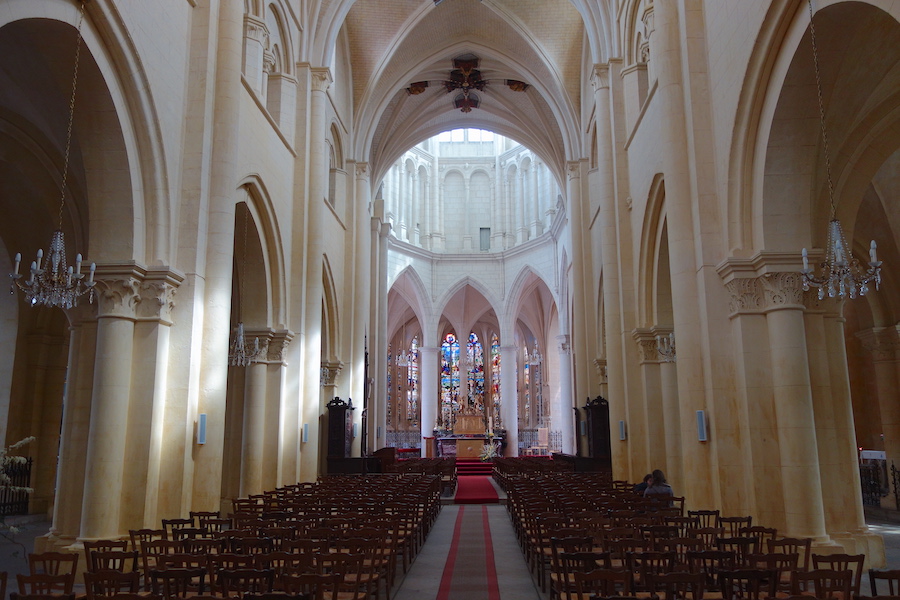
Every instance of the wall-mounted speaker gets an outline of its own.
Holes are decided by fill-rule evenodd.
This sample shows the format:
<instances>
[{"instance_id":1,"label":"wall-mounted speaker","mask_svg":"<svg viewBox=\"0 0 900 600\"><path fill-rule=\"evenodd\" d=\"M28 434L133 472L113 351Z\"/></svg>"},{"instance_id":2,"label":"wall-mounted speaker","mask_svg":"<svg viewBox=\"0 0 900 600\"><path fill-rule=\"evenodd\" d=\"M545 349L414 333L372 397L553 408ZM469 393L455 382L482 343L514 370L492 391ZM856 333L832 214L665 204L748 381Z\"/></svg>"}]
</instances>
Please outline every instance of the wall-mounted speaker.
<instances>
[{"instance_id":1,"label":"wall-mounted speaker","mask_svg":"<svg viewBox=\"0 0 900 600\"><path fill-rule=\"evenodd\" d=\"M358 437L359 428L359 424L357 423L353 423L352 428L352 437L354 438Z\"/></svg>"},{"instance_id":2,"label":"wall-mounted speaker","mask_svg":"<svg viewBox=\"0 0 900 600\"><path fill-rule=\"evenodd\" d=\"M302 435L301 440L304 444L308 442L309 432L309 425L307 424L303 424L302 429Z\"/></svg>"},{"instance_id":3,"label":"wall-mounted speaker","mask_svg":"<svg viewBox=\"0 0 900 600\"><path fill-rule=\"evenodd\" d=\"M206 443L207 431L207 413L201 413L198 415L197 430L197 444L202 445Z\"/></svg>"},{"instance_id":4,"label":"wall-mounted speaker","mask_svg":"<svg viewBox=\"0 0 900 600\"><path fill-rule=\"evenodd\" d=\"M696 410L697 426L697 431L698 441L703 442L708 441L708 430L705 412L704 410Z\"/></svg>"},{"instance_id":5,"label":"wall-mounted speaker","mask_svg":"<svg viewBox=\"0 0 900 600\"><path fill-rule=\"evenodd\" d=\"M382 427L380 426L378 426L376 432L376 438L379 439L382 437Z\"/></svg>"},{"instance_id":6,"label":"wall-mounted speaker","mask_svg":"<svg viewBox=\"0 0 900 600\"><path fill-rule=\"evenodd\" d=\"M622 442L623 441L627 439L627 435L626 424L624 420L620 420L619 423L619 438Z\"/></svg>"},{"instance_id":7,"label":"wall-mounted speaker","mask_svg":"<svg viewBox=\"0 0 900 600\"><path fill-rule=\"evenodd\" d=\"M583 436L587 435L587 423L584 421L580 421L580 435Z\"/></svg>"}]
</instances>

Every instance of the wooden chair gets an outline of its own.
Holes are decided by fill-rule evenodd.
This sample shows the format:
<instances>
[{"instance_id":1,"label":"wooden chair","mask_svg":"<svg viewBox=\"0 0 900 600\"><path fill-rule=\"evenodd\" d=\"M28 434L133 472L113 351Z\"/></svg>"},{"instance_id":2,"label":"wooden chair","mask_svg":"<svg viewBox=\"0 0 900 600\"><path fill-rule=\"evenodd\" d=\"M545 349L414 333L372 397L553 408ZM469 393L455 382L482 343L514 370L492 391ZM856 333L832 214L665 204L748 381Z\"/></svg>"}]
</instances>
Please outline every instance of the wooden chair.
<instances>
[{"instance_id":1,"label":"wooden chair","mask_svg":"<svg viewBox=\"0 0 900 600\"><path fill-rule=\"evenodd\" d=\"M740 535L739 531L743 528L750 527L752 524L752 516L740 517L741 516L729 517L725 517L719 516L716 520L715 526L725 528L725 535L729 537L736 537Z\"/></svg>"},{"instance_id":2,"label":"wooden chair","mask_svg":"<svg viewBox=\"0 0 900 600\"><path fill-rule=\"evenodd\" d=\"M697 552L688 552L686 556L688 562L689 572L703 574L706 579L705 589L709 591L717 591L719 584L719 572L726 570L734 570L735 564L734 554L732 552L713 550L706 550Z\"/></svg>"},{"instance_id":3,"label":"wooden chair","mask_svg":"<svg viewBox=\"0 0 900 600\"><path fill-rule=\"evenodd\" d=\"M717 539L724 536L724 529L715 527L699 527L688 532L690 536L694 537L701 540L705 550L717 550Z\"/></svg>"},{"instance_id":4,"label":"wooden chair","mask_svg":"<svg viewBox=\"0 0 900 600\"><path fill-rule=\"evenodd\" d=\"M564 600L573 600L579 597L575 581L575 573L587 573L597 569L612 570L609 552L587 551L579 551L577 552L564 552L559 554L559 559L561 574L558 579L556 589L558 593L558 597Z\"/></svg>"},{"instance_id":5,"label":"wooden chair","mask_svg":"<svg viewBox=\"0 0 900 600\"><path fill-rule=\"evenodd\" d=\"M718 550L734 552L735 558L735 564L740 565L747 566L747 556L759 553L759 539L755 537L721 537L716 540L716 546Z\"/></svg>"},{"instance_id":6,"label":"wooden chair","mask_svg":"<svg viewBox=\"0 0 900 600\"><path fill-rule=\"evenodd\" d=\"M189 568L168 568L163 570L155 570L151 572L152 590L154 594L160 595L166 600L183 599L206 593L206 580L207 570L200 568L195 569Z\"/></svg>"},{"instance_id":7,"label":"wooden chair","mask_svg":"<svg viewBox=\"0 0 900 600\"><path fill-rule=\"evenodd\" d=\"M174 539L173 533L175 529L190 528L194 528L194 522L192 518L177 518L175 519L161 519L162 528L167 532L167 537L170 539Z\"/></svg>"},{"instance_id":8,"label":"wooden chair","mask_svg":"<svg viewBox=\"0 0 900 600\"><path fill-rule=\"evenodd\" d=\"M38 573L29 575L21 574L17 574L18 589L20 594L71 594L73 591L75 576L71 573L47 574L49 573Z\"/></svg>"},{"instance_id":9,"label":"wooden chair","mask_svg":"<svg viewBox=\"0 0 900 600\"><path fill-rule=\"evenodd\" d=\"M83 542L87 570L94 570L92 555L97 552L123 552L128 550L129 540L98 540L94 541L87 541Z\"/></svg>"},{"instance_id":10,"label":"wooden chair","mask_svg":"<svg viewBox=\"0 0 900 600\"><path fill-rule=\"evenodd\" d=\"M619 595L631 595L631 574L625 571L614 569L597 569L587 572L574 572L575 594L574 599L580 599L594 595L605 597Z\"/></svg>"},{"instance_id":11,"label":"wooden chair","mask_svg":"<svg viewBox=\"0 0 900 600\"><path fill-rule=\"evenodd\" d=\"M757 525L755 526L741 527L738 531L737 536L758 537L760 540L760 551L762 552L766 551L768 547L767 544L768 540L773 540L777 539L777 529Z\"/></svg>"},{"instance_id":12,"label":"wooden chair","mask_svg":"<svg viewBox=\"0 0 900 600\"><path fill-rule=\"evenodd\" d=\"M269 593L273 591L275 573L274 569L220 569L216 576L216 591L226 598L242 597L248 593Z\"/></svg>"},{"instance_id":13,"label":"wooden chair","mask_svg":"<svg viewBox=\"0 0 900 600\"><path fill-rule=\"evenodd\" d=\"M633 552L628 554L626 560L626 570L631 573L633 578L631 590L636 593L652 591L649 585L649 579L655 575L672 572L676 565L676 552L660 552L648 551L646 552Z\"/></svg>"},{"instance_id":14,"label":"wooden chair","mask_svg":"<svg viewBox=\"0 0 900 600\"><path fill-rule=\"evenodd\" d=\"M48 594L38 593L33 594L23 593L11 592L9 596L10 600L76 600L76 593L71 593L67 594L53 593Z\"/></svg>"},{"instance_id":15,"label":"wooden chair","mask_svg":"<svg viewBox=\"0 0 900 600\"><path fill-rule=\"evenodd\" d=\"M316 559L317 566L321 569L320 574L336 574L340 577L337 587L337 594L326 588L326 593L330 591L334 594L334 597L343 600L366 600L373 592L371 585L371 579L367 577L365 557L361 554L337 553L320 554Z\"/></svg>"},{"instance_id":16,"label":"wooden chair","mask_svg":"<svg viewBox=\"0 0 900 600\"><path fill-rule=\"evenodd\" d=\"M113 570L123 572L139 572L139 552L135 551L91 551L90 558L89 570L96 572L109 570Z\"/></svg>"},{"instance_id":17,"label":"wooden chair","mask_svg":"<svg viewBox=\"0 0 900 600\"><path fill-rule=\"evenodd\" d=\"M761 553L746 557L749 568L760 569L768 569L775 570L778 574L778 589L779 593L787 593L790 589L790 582L791 572L797 569L799 555L795 553L793 554L771 553Z\"/></svg>"},{"instance_id":18,"label":"wooden chair","mask_svg":"<svg viewBox=\"0 0 900 600\"><path fill-rule=\"evenodd\" d=\"M647 587L659 600L702 600L705 591L706 579L702 573L678 572L667 573L649 574L647 578Z\"/></svg>"},{"instance_id":19,"label":"wooden chair","mask_svg":"<svg viewBox=\"0 0 900 600\"><path fill-rule=\"evenodd\" d=\"M134 549L139 550L143 541L151 541L159 539L168 539L166 529L156 529L142 528L144 529L133 530L129 530L129 535L131 543L131 547Z\"/></svg>"},{"instance_id":20,"label":"wooden chair","mask_svg":"<svg viewBox=\"0 0 900 600\"><path fill-rule=\"evenodd\" d=\"M733 600L763 600L776 597L778 586L778 572L773 569L743 569L731 571L719 571L719 586L722 598Z\"/></svg>"},{"instance_id":21,"label":"wooden chair","mask_svg":"<svg viewBox=\"0 0 900 600\"><path fill-rule=\"evenodd\" d=\"M152 571L157 569L160 557L181 552L182 547L182 543L166 539L157 539L149 541L142 541L140 555L145 584L145 589L150 589L152 576Z\"/></svg>"},{"instance_id":22,"label":"wooden chair","mask_svg":"<svg viewBox=\"0 0 900 600\"><path fill-rule=\"evenodd\" d=\"M782 539L770 540L767 543L769 553L779 552L786 554L798 554L799 559L797 568L804 571L809 571L812 538L780 538Z\"/></svg>"},{"instance_id":23,"label":"wooden chair","mask_svg":"<svg viewBox=\"0 0 900 600\"><path fill-rule=\"evenodd\" d=\"M900 596L900 570L869 569L870 593L874 596L878 595L877 588L877 582L881 581L885 582L887 589L887 595L896 595Z\"/></svg>"},{"instance_id":24,"label":"wooden chair","mask_svg":"<svg viewBox=\"0 0 900 600\"><path fill-rule=\"evenodd\" d=\"M591 552L593 545L593 538L589 536L574 537L563 537L565 538L552 537L550 541L551 554L550 571L550 595L551 599L561 598L561 590L566 587L572 587L575 583L563 569L562 555L578 552Z\"/></svg>"},{"instance_id":25,"label":"wooden chair","mask_svg":"<svg viewBox=\"0 0 900 600\"><path fill-rule=\"evenodd\" d=\"M849 570L852 572L851 586L851 594L854 596L859 595L861 591L861 582L865 558L864 554L853 555L841 553L835 553L837 554L823 555L812 554L812 564L814 570L823 569L829 569L838 571Z\"/></svg>"},{"instance_id":26,"label":"wooden chair","mask_svg":"<svg viewBox=\"0 0 900 600\"><path fill-rule=\"evenodd\" d=\"M720 510L698 510L694 511L688 510L686 516L698 519L699 523L699 527L717 527L716 522L720 515Z\"/></svg>"},{"instance_id":27,"label":"wooden chair","mask_svg":"<svg viewBox=\"0 0 900 600\"><path fill-rule=\"evenodd\" d=\"M79 557L78 553L54 552L45 552L41 553L32 553L28 554L29 573L33 575L40 574L49 574L53 575L66 574L75 575L77 568Z\"/></svg>"},{"instance_id":28,"label":"wooden chair","mask_svg":"<svg viewBox=\"0 0 900 600\"><path fill-rule=\"evenodd\" d=\"M817 569L809 571L794 570L791 575L790 595L811 595L820 600L851 600L851 590L853 574L850 570Z\"/></svg>"},{"instance_id":29,"label":"wooden chair","mask_svg":"<svg viewBox=\"0 0 900 600\"><path fill-rule=\"evenodd\" d=\"M99 600L99 598L111 596L122 593L130 593L137 594L140 588L140 572L134 571L126 573L118 570L104 570L93 572L84 572L84 578L86 595L88 600Z\"/></svg>"},{"instance_id":30,"label":"wooden chair","mask_svg":"<svg viewBox=\"0 0 900 600\"><path fill-rule=\"evenodd\" d=\"M334 573L325 574L315 573L307 573L303 574L288 575L283 578L284 593L307 597L314 600L338 600L341 581L341 575Z\"/></svg>"},{"instance_id":31,"label":"wooden chair","mask_svg":"<svg viewBox=\"0 0 900 600\"><path fill-rule=\"evenodd\" d=\"M290 594L290 593L274 591L275 592L263 593L259 594L253 593L246 594L243 596L243 600L316 600L315 597L314 592L297 594Z\"/></svg>"}]
</instances>

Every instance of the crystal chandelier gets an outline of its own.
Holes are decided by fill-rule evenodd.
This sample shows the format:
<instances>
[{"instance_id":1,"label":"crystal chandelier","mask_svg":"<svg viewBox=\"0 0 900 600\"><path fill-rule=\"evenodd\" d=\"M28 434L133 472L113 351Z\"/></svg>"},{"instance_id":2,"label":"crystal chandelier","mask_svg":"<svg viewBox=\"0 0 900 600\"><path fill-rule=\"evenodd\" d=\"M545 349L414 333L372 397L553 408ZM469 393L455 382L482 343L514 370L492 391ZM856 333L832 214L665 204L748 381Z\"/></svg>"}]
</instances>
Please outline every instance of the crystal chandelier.
<instances>
[{"instance_id":1,"label":"crystal chandelier","mask_svg":"<svg viewBox=\"0 0 900 600\"><path fill-rule=\"evenodd\" d=\"M91 263L88 275L82 274L82 255L77 253L74 267L68 265L62 226L74 115L80 53L82 41L81 29L84 17L85 5L82 1L77 31L77 41L74 62L74 73L72 83L61 186L61 195L59 209L58 228L52 235L47 255L40 248L37 252L36 259L31 263L29 277L23 281L23 274L19 273L22 257L20 253L15 254L14 269L9 275L14 285L11 289L11 293L15 294L15 287L23 291L26 301L33 306L41 305L69 309L75 306L79 297L88 294L91 302L93 301L94 279L96 265Z\"/></svg>"},{"instance_id":2,"label":"crystal chandelier","mask_svg":"<svg viewBox=\"0 0 900 600\"><path fill-rule=\"evenodd\" d=\"M882 262L877 259L876 243L873 239L870 243L868 269L864 271L848 246L839 220L835 217L836 207L829 159L824 107L823 103L812 7L811 0L808 1L810 16L810 33L812 45L820 123L823 142L823 149L830 204L831 217L828 227L824 261L820 263L821 275L817 276L809 264L807 248L802 249L803 267L800 272L802 276L804 291L808 291L810 286L818 288L818 298L854 298L865 295L869 290L869 284L874 281L875 289L878 290L881 280L881 268Z\"/></svg>"},{"instance_id":3,"label":"crystal chandelier","mask_svg":"<svg viewBox=\"0 0 900 600\"><path fill-rule=\"evenodd\" d=\"M258 336L254 340L249 344L245 337L243 322L240 318L235 331L235 335L230 344L229 353L229 365L234 366L245 367L254 362L258 362L265 350L260 345ZM246 255L247 241L248 215L245 211L244 218L243 244L242 255L242 270L239 276L239 290L238 305L239 317L244 298L244 273L246 273Z\"/></svg>"}]
</instances>

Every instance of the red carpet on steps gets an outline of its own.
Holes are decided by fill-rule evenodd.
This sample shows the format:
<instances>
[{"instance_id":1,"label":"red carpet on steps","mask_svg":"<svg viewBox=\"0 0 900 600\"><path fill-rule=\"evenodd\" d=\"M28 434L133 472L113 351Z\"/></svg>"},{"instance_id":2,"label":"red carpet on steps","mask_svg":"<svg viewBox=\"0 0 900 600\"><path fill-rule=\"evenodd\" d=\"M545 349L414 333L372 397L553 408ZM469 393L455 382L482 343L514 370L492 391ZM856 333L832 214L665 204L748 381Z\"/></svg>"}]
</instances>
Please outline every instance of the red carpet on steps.
<instances>
[{"instance_id":1,"label":"red carpet on steps","mask_svg":"<svg viewBox=\"0 0 900 600\"><path fill-rule=\"evenodd\" d=\"M483 461L478 458L456 458L456 466L457 476L463 476L474 475L487 476L492 475L493 465L491 461Z\"/></svg>"},{"instance_id":2,"label":"red carpet on steps","mask_svg":"<svg viewBox=\"0 0 900 600\"><path fill-rule=\"evenodd\" d=\"M487 476L468 476L466 477L458 477L457 482L457 489L454 501L457 504L484 504L499 503L499 498L494 487L491 482L491 478Z\"/></svg>"}]
</instances>

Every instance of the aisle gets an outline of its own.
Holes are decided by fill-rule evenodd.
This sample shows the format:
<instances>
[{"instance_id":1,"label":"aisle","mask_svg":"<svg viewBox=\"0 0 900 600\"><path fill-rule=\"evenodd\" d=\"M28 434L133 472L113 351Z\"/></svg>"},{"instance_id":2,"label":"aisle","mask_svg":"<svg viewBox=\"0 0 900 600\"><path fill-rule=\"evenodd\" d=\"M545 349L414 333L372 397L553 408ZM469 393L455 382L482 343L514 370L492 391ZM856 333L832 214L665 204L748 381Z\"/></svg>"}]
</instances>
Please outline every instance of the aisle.
<instances>
[{"instance_id":1,"label":"aisle","mask_svg":"<svg viewBox=\"0 0 900 600\"><path fill-rule=\"evenodd\" d=\"M492 481L492 477L486 476L469 475L457 478L457 487L454 499L454 504L497 504L499 501L499 497Z\"/></svg>"},{"instance_id":2,"label":"aisle","mask_svg":"<svg viewBox=\"0 0 900 600\"><path fill-rule=\"evenodd\" d=\"M505 507L495 505L453 505L444 507L421 552L407 575L400 583L392 596L394 600L540 600L544 598L535 587L512 529Z\"/></svg>"}]
</instances>

